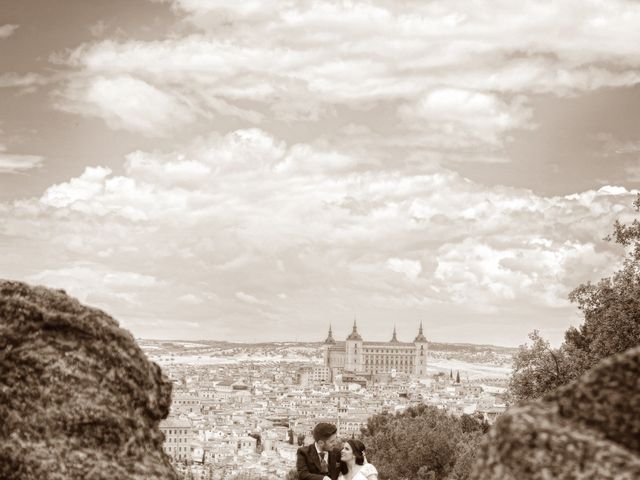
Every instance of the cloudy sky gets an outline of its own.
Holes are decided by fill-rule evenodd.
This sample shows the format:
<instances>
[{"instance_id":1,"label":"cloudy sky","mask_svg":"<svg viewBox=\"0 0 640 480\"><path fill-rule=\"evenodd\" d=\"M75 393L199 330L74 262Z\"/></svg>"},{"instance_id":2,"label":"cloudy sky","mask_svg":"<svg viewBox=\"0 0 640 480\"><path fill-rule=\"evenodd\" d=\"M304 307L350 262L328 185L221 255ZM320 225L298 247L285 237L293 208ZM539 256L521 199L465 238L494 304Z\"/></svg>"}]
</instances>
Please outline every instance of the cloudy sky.
<instances>
[{"instance_id":1,"label":"cloudy sky","mask_svg":"<svg viewBox=\"0 0 640 480\"><path fill-rule=\"evenodd\" d=\"M631 1L469 1L147 0L3 0L0 16L0 276L62 288L84 302L105 309L137 336L150 338L253 340L322 340L330 323L337 338L344 339L355 316L365 340L388 340L396 323L400 340L412 340L422 320L429 340L519 345L534 328L557 344L568 326L580 323L579 313L566 296L579 283L604 277L616 268L623 252L603 240L615 219L630 220L640 178L640 5Z\"/></svg>"}]
</instances>

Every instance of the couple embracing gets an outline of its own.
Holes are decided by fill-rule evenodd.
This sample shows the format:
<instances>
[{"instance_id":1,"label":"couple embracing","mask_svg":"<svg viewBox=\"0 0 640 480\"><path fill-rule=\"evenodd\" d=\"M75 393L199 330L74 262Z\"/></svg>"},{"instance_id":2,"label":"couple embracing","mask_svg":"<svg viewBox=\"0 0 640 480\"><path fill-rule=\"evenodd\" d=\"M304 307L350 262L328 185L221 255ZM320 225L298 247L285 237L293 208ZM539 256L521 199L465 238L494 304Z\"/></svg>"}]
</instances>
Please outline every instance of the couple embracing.
<instances>
[{"instance_id":1,"label":"couple embracing","mask_svg":"<svg viewBox=\"0 0 640 480\"><path fill-rule=\"evenodd\" d=\"M377 471L374 466L368 463L366 459L364 444L358 440L352 439L342 441L337 438L337 426L327 423L318 423L313 431L314 443L305 447L300 447L297 452L297 461L296 465L299 480L378 480Z\"/></svg>"}]
</instances>

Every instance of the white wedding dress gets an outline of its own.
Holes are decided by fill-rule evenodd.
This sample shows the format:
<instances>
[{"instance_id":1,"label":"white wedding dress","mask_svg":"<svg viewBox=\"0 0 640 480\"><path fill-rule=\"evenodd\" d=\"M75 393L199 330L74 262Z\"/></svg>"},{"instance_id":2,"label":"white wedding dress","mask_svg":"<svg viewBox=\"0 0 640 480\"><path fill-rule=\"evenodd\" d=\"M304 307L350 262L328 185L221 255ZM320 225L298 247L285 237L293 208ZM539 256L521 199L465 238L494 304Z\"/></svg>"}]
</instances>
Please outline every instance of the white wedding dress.
<instances>
[{"instance_id":1,"label":"white wedding dress","mask_svg":"<svg viewBox=\"0 0 640 480\"><path fill-rule=\"evenodd\" d=\"M369 476L374 474L376 475L378 474L377 470L373 465L369 463L365 463L355 476L351 480L368 480ZM340 474L337 480L344 480L344 475Z\"/></svg>"}]
</instances>

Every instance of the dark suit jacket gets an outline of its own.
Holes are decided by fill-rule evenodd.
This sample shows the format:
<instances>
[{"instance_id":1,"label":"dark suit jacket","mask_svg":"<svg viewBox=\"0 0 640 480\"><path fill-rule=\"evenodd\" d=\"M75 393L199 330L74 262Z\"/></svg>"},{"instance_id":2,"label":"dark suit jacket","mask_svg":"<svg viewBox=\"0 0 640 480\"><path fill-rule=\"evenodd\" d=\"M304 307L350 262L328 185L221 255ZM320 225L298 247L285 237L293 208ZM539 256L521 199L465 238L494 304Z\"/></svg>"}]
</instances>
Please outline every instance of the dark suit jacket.
<instances>
[{"instance_id":1,"label":"dark suit jacket","mask_svg":"<svg viewBox=\"0 0 640 480\"><path fill-rule=\"evenodd\" d=\"M321 474L321 460L314 443L304 447L300 447L297 451L297 456L296 467L298 474L299 480L322 480L324 476L329 476L332 480L336 480L339 475L338 458L337 454L333 452L329 452L327 461L329 470L327 474Z\"/></svg>"}]
</instances>

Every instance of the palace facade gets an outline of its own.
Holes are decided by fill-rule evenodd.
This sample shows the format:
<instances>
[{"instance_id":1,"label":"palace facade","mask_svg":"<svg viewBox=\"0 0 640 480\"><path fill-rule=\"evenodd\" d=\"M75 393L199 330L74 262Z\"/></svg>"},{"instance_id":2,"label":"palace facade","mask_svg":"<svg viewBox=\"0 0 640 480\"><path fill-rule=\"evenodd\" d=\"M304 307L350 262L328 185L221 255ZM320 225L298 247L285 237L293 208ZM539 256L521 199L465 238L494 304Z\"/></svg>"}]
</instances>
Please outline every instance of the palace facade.
<instances>
[{"instance_id":1,"label":"palace facade","mask_svg":"<svg viewBox=\"0 0 640 480\"><path fill-rule=\"evenodd\" d=\"M402 373L421 378L427 377L427 354L428 344L423 332L422 322L420 325L418 333L413 342L402 342L397 340L395 326L392 338L389 342L365 342L357 331L357 326L354 319L353 330L344 342L336 342L333 337L331 327L323 346L324 365L331 370L331 378L340 373L350 373L370 377L386 375L396 373Z\"/></svg>"}]
</instances>

